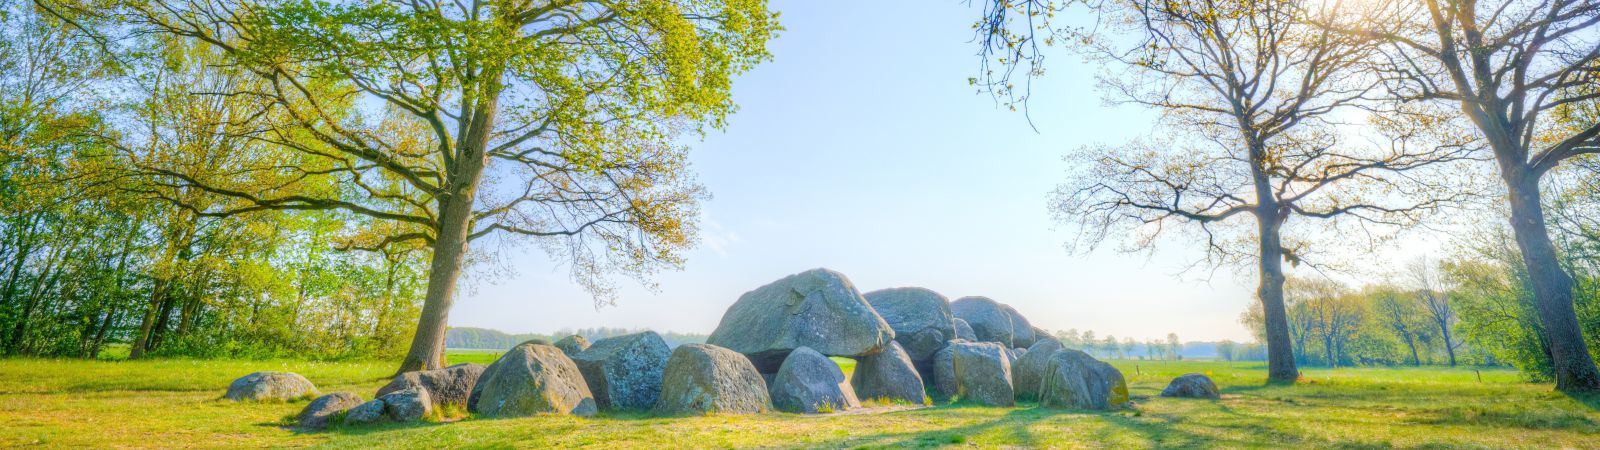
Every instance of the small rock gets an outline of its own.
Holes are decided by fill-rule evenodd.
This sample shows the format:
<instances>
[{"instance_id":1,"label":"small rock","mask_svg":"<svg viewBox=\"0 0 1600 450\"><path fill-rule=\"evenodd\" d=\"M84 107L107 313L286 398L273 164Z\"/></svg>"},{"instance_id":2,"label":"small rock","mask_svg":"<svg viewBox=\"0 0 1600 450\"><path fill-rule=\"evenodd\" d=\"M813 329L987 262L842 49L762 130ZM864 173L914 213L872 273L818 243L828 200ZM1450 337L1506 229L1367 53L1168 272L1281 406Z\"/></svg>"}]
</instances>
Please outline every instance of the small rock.
<instances>
[{"instance_id":1,"label":"small rock","mask_svg":"<svg viewBox=\"0 0 1600 450\"><path fill-rule=\"evenodd\" d=\"M556 342L554 345L561 350L568 356L571 357L589 348L591 344L585 337L578 335L570 335Z\"/></svg>"},{"instance_id":2,"label":"small rock","mask_svg":"<svg viewBox=\"0 0 1600 450\"><path fill-rule=\"evenodd\" d=\"M1220 392L1218 388L1210 378L1203 374L1197 373L1189 373L1176 378L1161 392L1159 396L1166 397L1198 398L1205 399L1220 399Z\"/></svg>"},{"instance_id":3,"label":"small rock","mask_svg":"<svg viewBox=\"0 0 1600 450\"><path fill-rule=\"evenodd\" d=\"M347 411L362 403L362 399L357 394L342 392L322 396L310 402L297 416L299 428L317 430L326 428L337 414Z\"/></svg>"},{"instance_id":4,"label":"small rock","mask_svg":"<svg viewBox=\"0 0 1600 450\"><path fill-rule=\"evenodd\" d=\"M288 372L275 372L266 371L253 373L237 379L231 383L225 395L226 399L237 401L284 401L293 400L315 396L317 391L313 384L303 376Z\"/></svg>"},{"instance_id":5,"label":"small rock","mask_svg":"<svg viewBox=\"0 0 1600 450\"><path fill-rule=\"evenodd\" d=\"M389 418L385 413L385 405L383 400L379 399L375 399L370 401L363 403L349 410L344 420L345 425L363 425L377 423L385 421Z\"/></svg>"}]
</instances>

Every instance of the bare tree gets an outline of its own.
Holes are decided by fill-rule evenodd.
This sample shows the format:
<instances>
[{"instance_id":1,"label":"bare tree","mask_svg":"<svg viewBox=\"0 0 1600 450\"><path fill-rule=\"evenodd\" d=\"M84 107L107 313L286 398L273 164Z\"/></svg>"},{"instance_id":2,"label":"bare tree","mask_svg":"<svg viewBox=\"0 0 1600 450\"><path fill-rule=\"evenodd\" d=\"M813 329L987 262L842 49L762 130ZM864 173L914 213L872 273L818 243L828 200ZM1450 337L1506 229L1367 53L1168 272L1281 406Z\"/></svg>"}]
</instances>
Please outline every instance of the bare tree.
<instances>
[{"instance_id":1,"label":"bare tree","mask_svg":"<svg viewBox=\"0 0 1600 450\"><path fill-rule=\"evenodd\" d=\"M1407 272L1416 289L1415 295L1423 304L1425 311L1433 326L1437 327L1451 366L1457 365L1456 351L1461 344L1455 339L1453 327L1458 319L1450 298L1450 287L1445 285L1445 279L1440 273L1438 264L1423 258L1418 258L1407 265Z\"/></svg>"},{"instance_id":2,"label":"bare tree","mask_svg":"<svg viewBox=\"0 0 1600 450\"><path fill-rule=\"evenodd\" d=\"M1311 20L1338 20L1337 3L1312 8L1294 1L1188 2L1173 0L1116 0L1093 4L1108 40L1065 30L1056 34L1076 37L1090 56L1118 70L1101 79L1112 101L1160 110L1165 139L1085 149L1071 159L1079 169L1058 189L1052 206L1059 220L1077 224L1090 250L1108 237L1129 232L1133 251L1153 249L1157 238L1179 224L1196 233L1206 249L1208 266L1253 264L1259 281L1257 295L1263 306L1270 380L1290 382L1298 378L1283 298L1284 264L1299 265L1314 251L1311 232L1289 239L1283 233L1292 216L1310 219L1331 230L1343 219L1353 219L1364 234L1374 232L1366 226L1395 230L1416 223L1435 209L1466 199L1465 195L1411 174L1434 165L1469 157L1469 143L1432 136L1424 109L1394 110L1385 115L1363 115L1373 84L1358 75L1374 48L1368 42L1311 25ZM1340 129L1351 116L1367 117L1384 138L1360 139ZM1132 44L1118 38L1137 36Z\"/></svg>"},{"instance_id":3,"label":"bare tree","mask_svg":"<svg viewBox=\"0 0 1600 450\"><path fill-rule=\"evenodd\" d=\"M1334 28L1387 43L1378 69L1390 97L1400 102L1438 102L1458 107L1492 152L1508 195L1510 223L1535 294L1538 314L1548 335L1558 390L1570 392L1600 391L1600 375L1586 345L1574 310L1573 279L1563 271L1548 231L1540 186L1542 177L1558 166L1580 155L1600 152L1600 122L1574 124L1560 119L1574 109L1591 108L1600 98L1593 87L1600 79L1600 0L1391 0L1382 3L1376 13L1355 24L1328 24Z\"/></svg>"}]
</instances>

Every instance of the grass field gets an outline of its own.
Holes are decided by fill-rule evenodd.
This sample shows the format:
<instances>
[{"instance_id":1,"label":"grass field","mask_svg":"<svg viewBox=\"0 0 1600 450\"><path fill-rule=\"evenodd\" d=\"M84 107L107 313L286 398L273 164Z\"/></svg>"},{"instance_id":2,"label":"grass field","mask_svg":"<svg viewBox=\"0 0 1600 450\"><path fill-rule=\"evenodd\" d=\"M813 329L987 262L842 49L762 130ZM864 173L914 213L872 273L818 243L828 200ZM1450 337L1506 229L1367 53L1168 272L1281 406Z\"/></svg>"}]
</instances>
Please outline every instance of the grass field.
<instances>
[{"instance_id":1,"label":"grass field","mask_svg":"<svg viewBox=\"0 0 1600 450\"><path fill-rule=\"evenodd\" d=\"M1306 381L1294 387L1263 386L1264 367L1251 363L1114 361L1128 376L1136 407L1111 413L1038 409L1029 405L1013 408L946 406L878 413L812 417L787 414L734 417L659 418L640 413L584 418L550 416L516 419L467 419L453 423L426 423L302 433L281 428L284 418L304 407L304 403L241 404L218 400L231 379L258 370L289 370L308 376L323 392L352 391L369 398L394 367L388 362L227 361L165 360L130 362L12 359L0 363L0 448L61 447L260 447L403 448L876 447L1003 446L1141 448L1155 447L1472 448L1600 448L1600 402L1583 402L1555 393L1550 385L1523 383L1509 370L1425 368L1306 370ZM1209 373L1223 389L1224 398L1218 402L1159 398L1155 396L1171 377L1188 372ZM491 352L452 353L451 362L487 362L496 356Z\"/></svg>"}]
</instances>

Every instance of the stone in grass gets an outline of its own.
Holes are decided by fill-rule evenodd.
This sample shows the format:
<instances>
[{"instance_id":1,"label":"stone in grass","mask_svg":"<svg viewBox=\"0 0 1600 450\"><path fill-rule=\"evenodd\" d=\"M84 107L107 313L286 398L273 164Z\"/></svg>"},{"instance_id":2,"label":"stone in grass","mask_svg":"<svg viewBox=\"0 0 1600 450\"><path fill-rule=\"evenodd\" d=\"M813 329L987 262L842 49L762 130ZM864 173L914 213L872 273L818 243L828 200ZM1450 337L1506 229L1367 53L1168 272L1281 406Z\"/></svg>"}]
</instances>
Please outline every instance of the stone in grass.
<instances>
[{"instance_id":1,"label":"stone in grass","mask_svg":"<svg viewBox=\"0 0 1600 450\"><path fill-rule=\"evenodd\" d=\"M773 407L781 411L796 413L820 413L840 411L861 407L860 403L842 371L834 361L808 347L801 347L791 352L782 364L768 389Z\"/></svg>"},{"instance_id":2,"label":"stone in grass","mask_svg":"<svg viewBox=\"0 0 1600 450\"><path fill-rule=\"evenodd\" d=\"M1023 354L1013 365L1013 383L1015 392L1019 400L1032 401L1038 398L1039 388L1051 357L1064 347L1058 341L1052 338L1040 339Z\"/></svg>"},{"instance_id":3,"label":"stone in grass","mask_svg":"<svg viewBox=\"0 0 1600 450\"><path fill-rule=\"evenodd\" d=\"M772 409L766 382L747 357L737 352L710 344L684 344L674 350L663 372L662 391L654 411L663 415L743 414L762 413Z\"/></svg>"},{"instance_id":4,"label":"stone in grass","mask_svg":"<svg viewBox=\"0 0 1600 450\"><path fill-rule=\"evenodd\" d=\"M997 343L987 342L953 344L952 365L959 399L963 402L968 402L982 405L1007 407L1015 405L1015 393L1012 385L1010 363L1005 348Z\"/></svg>"},{"instance_id":5,"label":"stone in grass","mask_svg":"<svg viewBox=\"0 0 1600 450\"><path fill-rule=\"evenodd\" d=\"M408 422L422 420L432 415L434 403L427 389L419 386L412 386L405 389L389 393L371 401L360 404L349 410L344 420L345 425L360 425L392 421L397 422Z\"/></svg>"},{"instance_id":6,"label":"stone in grass","mask_svg":"<svg viewBox=\"0 0 1600 450\"><path fill-rule=\"evenodd\" d=\"M319 397L309 403L297 416L297 422L299 427L304 429L317 430L323 429L330 425L334 417L355 407L362 403L362 399L356 394L344 392L339 392Z\"/></svg>"},{"instance_id":7,"label":"stone in grass","mask_svg":"<svg viewBox=\"0 0 1600 450\"><path fill-rule=\"evenodd\" d=\"M468 410L489 417L517 417L545 413L568 414L592 417L597 411L597 405L581 373L571 359L555 346L532 343L526 343L513 348L486 369L479 379L469 400Z\"/></svg>"},{"instance_id":8,"label":"stone in grass","mask_svg":"<svg viewBox=\"0 0 1600 450\"><path fill-rule=\"evenodd\" d=\"M426 388L435 407L443 407L448 404L464 408L478 380L486 369L486 365L466 363L435 370L406 372L395 376L391 382L378 390L377 395L381 396L415 386Z\"/></svg>"},{"instance_id":9,"label":"stone in grass","mask_svg":"<svg viewBox=\"0 0 1600 450\"><path fill-rule=\"evenodd\" d=\"M1197 373L1190 373L1175 378L1159 395L1163 397L1197 398L1206 399L1220 399L1220 393L1218 388L1210 378L1203 374Z\"/></svg>"},{"instance_id":10,"label":"stone in grass","mask_svg":"<svg viewBox=\"0 0 1600 450\"><path fill-rule=\"evenodd\" d=\"M379 399L376 399L363 403L349 410L344 420L344 424L349 425L363 425L383 422L388 420L388 416L385 413L385 405L383 400Z\"/></svg>"},{"instance_id":11,"label":"stone in grass","mask_svg":"<svg viewBox=\"0 0 1600 450\"><path fill-rule=\"evenodd\" d=\"M1040 386L1039 399L1041 406L1059 408L1105 410L1125 404L1129 400L1126 382L1120 371L1108 364L1097 360L1080 351L1071 349L1061 349L1051 357Z\"/></svg>"},{"instance_id":12,"label":"stone in grass","mask_svg":"<svg viewBox=\"0 0 1600 450\"><path fill-rule=\"evenodd\" d=\"M912 361L897 341L893 342L878 354L857 358L857 363L851 378L851 384L859 398L869 400L883 399L895 402L906 402L916 405L924 404L924 383Z\"/></svg>"},{"instance_id":13,"label":"stone in grass","mask_svg":"<svg viewBox=\"0 0 1600 450\"><path fill-rule=\"evenodd\" d=\"M315 396L317 391L314 385L304 377L295 373L263 371L253 373L237 379L231 383L224 397L229 400L238 401L288 401Z\"/></svg>"},{"instance_id":14,"label":"stone in grass","mask_svg":"<svg viewBox=\"0 0 1600 450\"><path fill-rule=\"evenodd\" d=\"M955 339L950 341L946 347L935 353L932 370L928 372L930 376L924 379L925 385L928 389L930 397L937 402L947 402L956 396L958 392L953 363L954 345L969 342L962 339Z\"/></svg>"},{"instance_id":15,"label":"stone in grass","mask_svg":"<svg viewBox=\"0 0 1600 450\"><path fill-rule=\"evenodd\" d=\"M583 376L599 407L604 410L640 410L652 408L658 401L662 387L663 373L672 351L660 336L651 330L639 333L618 336L597 341L586 350L572 357Z\"/></svg>"},{"instance_id":16,"label":"stone in grass","mask_svg":"<svg viewBox=\"0 0 1600 450\"><path fill-rule=\"evenodd\" d=\"M571 335L557 341L554 345L570 357L574 356L590 347L591 343L584 337L580 335Z\"/></svg>"}]
</instances>

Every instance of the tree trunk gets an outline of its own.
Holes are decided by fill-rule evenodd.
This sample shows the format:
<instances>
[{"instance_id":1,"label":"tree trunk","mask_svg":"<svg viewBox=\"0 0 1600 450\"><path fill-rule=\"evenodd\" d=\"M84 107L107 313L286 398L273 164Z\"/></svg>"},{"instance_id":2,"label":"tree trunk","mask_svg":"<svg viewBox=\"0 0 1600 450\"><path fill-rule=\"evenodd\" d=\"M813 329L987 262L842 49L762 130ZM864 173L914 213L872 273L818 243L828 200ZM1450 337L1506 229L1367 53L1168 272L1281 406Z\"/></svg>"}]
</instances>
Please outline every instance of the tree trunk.
<instances>
[{"instance_id":1,"label":"tree trunk","mask_svg":"<svg viewBox=\"0 0 1600 450\"><path fill-rule=\"evenodd\" d=\"M1414 366L1420 366L1420 355L1417 349L1415 342L1415 338L1408 334L1406 337L1408 347L1409 347L1413 356Z\"/></svg>"},{"instance_id":2,"label":"tree trunk","mask_svg":"<svg viewBox=\"0 0 1600 450\"><path fill-rule=\"evenodd\" d=\"M1283 288L1285 280L1282 267L1283 255L1280 232L1282 223L1274 206L1265 214L1257 213L1260 236L1260 266L1258 296L1263 305L1268 353L1269 381L1282 382L1294 382L1299 376L1291 346Z\"/></svg>"},{"instance_id":3,"label":"tree trunk","mask_svg":"<svg viewBox=\"0 0 1600 450\"><path fill-rule=\"evenodd\" d=\"M1448 325L1447 320L1440 320L1439 323L1441 329L1443 342L1446 348L1449 362L1449 365L1453 367L1457 365L1457 362L1455 350L1455 345Z\"/></svg>"},{"instance_id":4,"label":"tree trunk","mask_svg":"<svg viewBox=\"0 0 1600 450\"><path fill-rule=\"evenodd\" d=\"M1548 234L1543 213L1537 175L1524 165L1517 164L1502 171L1508 187L1511 210L1511 225L1529 275L1535 297L1536 309L1547 334L1557 389L1566 392L1600 392L1600 375L1585 343L1574 308L1572 279L1560 266L1556 250Z\"/></svg>"},{"instance_id":5,"label":"tree trunk","mask_svg":"<svg viewBox=\"0 0 1600 450\"><path fill-rule=\"evenodd\" d=\"M431 263L426 297L413 341L397 373L441 368L445 365L444 342L448 324L448 313L451 308L473 225L472 219L477 191L486 163L486 150L494 124L501 72L491 69L481 71L492 78L485 81L484 97L475 108L466 135L458 143L459 150L445 193L439 200L440 213Z\"/></svg>"},{"instance_id":6,"label":"tree trunk","mask_svg":"<svg viewBox=\"0 0 1600 450\"><path fill-rule=\"evenodd\" d=\"M169 281L165 279L157 278L153 287L147 309L142 319L139 331L131 347L129 359L141 359L145 353L160 310L163 303Z\"/></svg>"}]
</instances>

